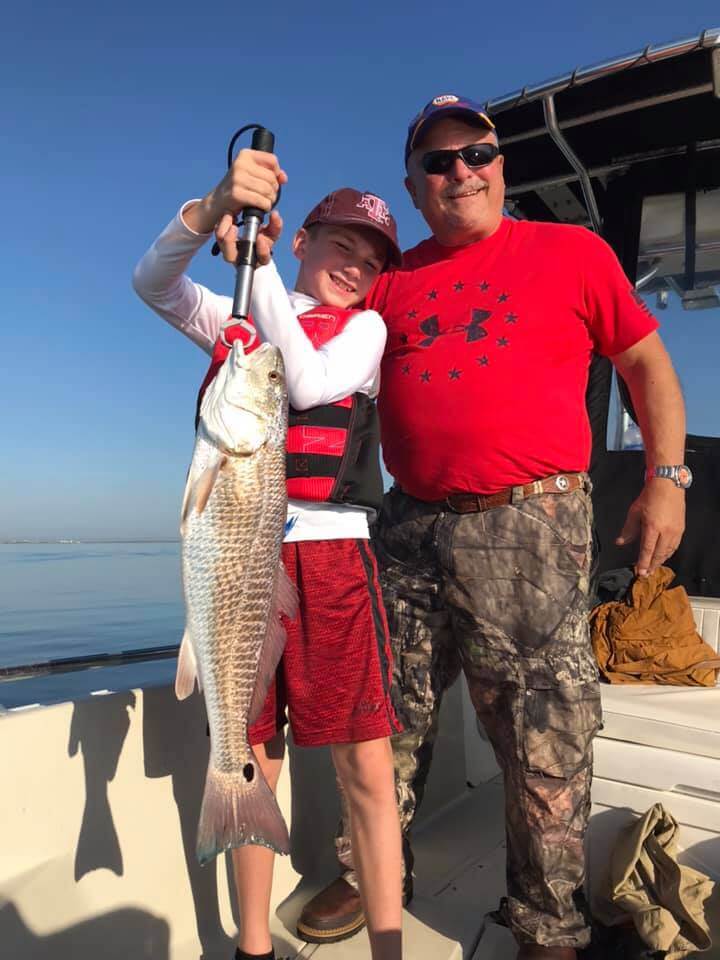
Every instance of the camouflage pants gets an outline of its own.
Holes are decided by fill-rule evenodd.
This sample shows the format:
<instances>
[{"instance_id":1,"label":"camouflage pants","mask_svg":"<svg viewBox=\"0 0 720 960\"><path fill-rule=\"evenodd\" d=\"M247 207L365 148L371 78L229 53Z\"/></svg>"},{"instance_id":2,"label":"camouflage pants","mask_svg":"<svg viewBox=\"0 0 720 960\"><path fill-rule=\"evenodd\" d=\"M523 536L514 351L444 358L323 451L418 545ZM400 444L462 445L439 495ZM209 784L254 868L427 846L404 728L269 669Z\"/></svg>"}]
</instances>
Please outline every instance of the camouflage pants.
<instances>
[{"instance_id":1,"label":"camouflage pants","mask_svg":"<svg viewBox=\"0 0 720 960\"><path fill-rule=\"evenodd\" d=\"M423 794L431 760L442 696L463 669L478 717L484 726L504 776L506 812L508 920L518 942L581 947L589 943L589 931L580 906L584 869L583 839L589 814L593 739L601 720L600 695L587 621L591 551L591 503L589 480L583 488L567 494L542 494L524 498L520 487L512 504L480 513L462 515L417 501L394 488L386 497L375 542L393 646L397 707L406 732L393 737L399 807L405 843L405 871L413 869L409 843L411 825ZM346 807L335 845L347 879L354 882Z\"/></svg>"}]
</instances>

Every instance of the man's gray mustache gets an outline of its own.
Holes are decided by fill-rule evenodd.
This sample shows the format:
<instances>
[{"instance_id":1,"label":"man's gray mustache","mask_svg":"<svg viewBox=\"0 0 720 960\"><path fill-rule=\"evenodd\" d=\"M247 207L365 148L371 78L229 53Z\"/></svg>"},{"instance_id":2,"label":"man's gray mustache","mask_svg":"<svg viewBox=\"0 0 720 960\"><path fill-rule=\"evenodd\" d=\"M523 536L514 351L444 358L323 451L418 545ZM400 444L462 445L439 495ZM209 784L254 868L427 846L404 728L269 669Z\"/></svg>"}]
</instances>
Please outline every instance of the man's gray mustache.
<instances>
[{"instance_id":1,"label":"man's gray mustache","mask_svg":"<svg viewBox=\"0 0 720 960\"><path fill-rule=\"evenodd\" d=\"M487 190L487 186L482 186L480 187L476 187L470 190L448 190L442 195L446 198L449 199L467 196L471 196L477 193L482 192Z\"/></svg>"}]
</instances>

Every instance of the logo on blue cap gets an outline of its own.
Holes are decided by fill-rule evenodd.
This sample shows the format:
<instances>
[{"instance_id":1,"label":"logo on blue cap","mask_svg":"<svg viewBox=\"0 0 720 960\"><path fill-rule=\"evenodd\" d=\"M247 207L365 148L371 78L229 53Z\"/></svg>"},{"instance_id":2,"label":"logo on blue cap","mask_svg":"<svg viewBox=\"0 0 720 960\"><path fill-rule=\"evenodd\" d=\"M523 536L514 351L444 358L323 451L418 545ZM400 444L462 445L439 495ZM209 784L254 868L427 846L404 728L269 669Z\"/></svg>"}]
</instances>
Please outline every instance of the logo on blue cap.
<instances>
[{"instance_id":1,"label":"logo on blue cap","mask_svg":"<svg viewBox=\"0 0 720 960\"><path fill-rule=\"evenodd\" d=\"M459 102L459 97L452 94L447 94L436 97L431 101L432 105L440 107L451 103L455 103Z\"/></svg>"}]
</instances>

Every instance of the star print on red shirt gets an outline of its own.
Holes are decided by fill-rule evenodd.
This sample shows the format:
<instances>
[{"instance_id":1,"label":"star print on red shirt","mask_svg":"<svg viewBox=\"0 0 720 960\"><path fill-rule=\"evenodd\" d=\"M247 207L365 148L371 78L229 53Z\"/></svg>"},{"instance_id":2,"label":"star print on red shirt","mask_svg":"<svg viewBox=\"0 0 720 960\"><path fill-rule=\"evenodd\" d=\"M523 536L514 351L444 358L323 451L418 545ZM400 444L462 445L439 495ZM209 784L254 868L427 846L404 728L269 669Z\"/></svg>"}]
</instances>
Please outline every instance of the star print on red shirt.
<instances>
[{"instance_id":1,"label":"star print on red shirt","mask_svg":"<svg viewBox=\"0 0 720 960\"><path fill-rule=\"evenodd\" d=\"M432 237L405 254L402 268L381 275L366 301L368 307L380 311L388 328L379 399L383 452L388 469L405 491L423 500L439 500L453 492L489 493L560 472L587 470L591 439L584 398L592 351L611 356L627 349L656 329L657 321L636 297L613 252L605 242L583 227L505 220L490 238L459 248L443 247Z\"/></svg>"}]
</instances>

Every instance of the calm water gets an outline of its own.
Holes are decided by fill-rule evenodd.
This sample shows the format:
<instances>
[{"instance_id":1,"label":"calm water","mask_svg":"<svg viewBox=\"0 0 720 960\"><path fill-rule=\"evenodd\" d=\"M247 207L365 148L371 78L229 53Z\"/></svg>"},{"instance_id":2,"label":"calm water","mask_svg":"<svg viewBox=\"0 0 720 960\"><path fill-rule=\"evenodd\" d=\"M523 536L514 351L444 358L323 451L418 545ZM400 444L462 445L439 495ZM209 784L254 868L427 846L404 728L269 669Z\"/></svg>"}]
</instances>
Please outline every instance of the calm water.
<instances>
[{"instance_id":1,"label":"calm water","mask_svg":"<svg viewBox=\"0 0 720 960\"><path fill-rule=\"evenodd\" d=\"M34 663L56 658L133 649L179 643L183 632L184 618L180 581L179 543L104 543L100 544L0 544L0 666ZM52 681L52 689L58 690L58 681ZM6 700L8 684L0 701Z\"/></svg>"}]
</instances>

